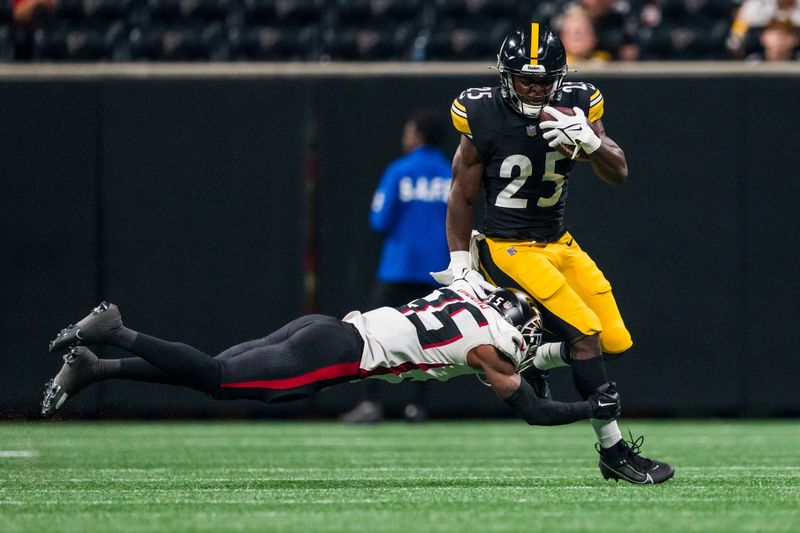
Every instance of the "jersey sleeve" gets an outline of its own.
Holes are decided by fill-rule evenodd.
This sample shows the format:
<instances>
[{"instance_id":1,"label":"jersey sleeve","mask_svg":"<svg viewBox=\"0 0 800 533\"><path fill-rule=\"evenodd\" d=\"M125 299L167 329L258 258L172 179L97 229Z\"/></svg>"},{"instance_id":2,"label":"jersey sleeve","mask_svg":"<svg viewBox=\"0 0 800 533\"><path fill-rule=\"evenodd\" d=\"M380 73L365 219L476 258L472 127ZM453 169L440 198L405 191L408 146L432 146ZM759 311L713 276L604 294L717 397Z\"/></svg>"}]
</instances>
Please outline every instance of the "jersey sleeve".
<instances>
[{"instance_id":1,"label":"jersey sleeve","mask_svg":"<svg viewBox=\"0 0 800 533\"><path fill-rule=\"evenodd\" d=\"M514 365L518 370L522 364L523 357L522 346L524 345L521 334L516 335L507 337L504 341L496 346L500 352L510 360Z\"/></svg>"},{"instance_id":2,"label":"jersey sleeve","mask_svg":"<svg viewBox=\"0 0 800 533\"><path fill-rule=\"evenodd\" d=\"M603 116L604 112L604 99L600 90L590 84L587 84L589 96L589 110L587 115L589 122L595 122Z\"/></svg>"},{"instance_id":3,"label":"jersey sleeve","mask_svg":"<svg viewBox=\"0 0 800 533\"><path fill-rule=\"evenodd\" d=\"M521 364L524 355L522 351L524 343L522 335L517 329L501 319L498 319L489 327L494 341L493 343L496 349L513 363L515 368L519 368Z\"/></svg>"},{"instance_id":4,"label":"jersey sleeve","mask_svg":"<svg viewBox=\"0 0 800 533\"><path fill-rule=\"evenodd\" d=\"M492 113L492 105L498 97L498 93L491 86L465 89L453 102L451 106L451 117L454 128L461 134L471 140L480 154L486 159L493 137L493 131L498 131L503 128L496 126L497 114Z\"/></svg>"},{"instance_id":5,"label":"jersey sleeve","mask_svg":"<svg viewBox=\"0 0 800 533\"><path fill-rule=\"evenodd\" d=\"M450 112L453 125L458 132L472 139L473 137L466 106L462 100L463 94L462 92L462 96L457 97L452 103Z\"/></svg>"}]
</instances>

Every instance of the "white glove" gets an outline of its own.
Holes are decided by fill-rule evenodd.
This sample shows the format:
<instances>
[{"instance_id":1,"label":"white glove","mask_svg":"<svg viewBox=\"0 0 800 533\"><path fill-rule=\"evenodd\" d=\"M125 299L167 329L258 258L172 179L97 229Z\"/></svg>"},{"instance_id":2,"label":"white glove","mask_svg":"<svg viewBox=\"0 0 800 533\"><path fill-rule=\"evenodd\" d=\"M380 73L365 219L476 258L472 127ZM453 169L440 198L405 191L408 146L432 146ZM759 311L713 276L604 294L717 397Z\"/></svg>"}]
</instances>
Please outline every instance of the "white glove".
<instances>
[{"instance_id":1,"label":"white glove","mask_svg":"<svg viewBox=\"0 0 800 533\"><path fill-rule=\"evenodd\" d=\"M543 109L558 120L544 121L539 124L542 129L550 129L543 133L543 137L550 141L549 146L554 148L560 145L576 146L572 156L574 158L580 147L586 154L590 154L599 148L602 141L589 124L582 109L578 107L573 107L574 116L565 115L552 107L548 106Z\"/></svg>"},{"instance_id":2,"label":"white glove","mask_svg":"<svg viewBox=\"0 0 800 533\"><path fill-rule=\"evenodd\" d=\"M453 252L450 252L451 262L445 270L437 272L430 272L430 274L436 282L443 286L449 286L454 282L456 271L460 272L463 267L471 268L472 263L468 252L464 251L457 251Z\"/></svg>"},{"instance_id":3,"label":"white glove","mask_svg":"<svg viewBox=\"0 0 800 533\"><path fill-rule=\"evenodd\" d=\"M471 294L475 297L480 299L476 293L476 292L472 285L463 278L453 281L448 287L456 290L462 290L467 292Z\"/></svg>"},{"instance_id":4,"label":"white glove","mask_svg":"<svg viewBox=\"0 0 800 533\"><path fill-rule=\"evenodd\" d=\"M471 269L464 269L459 277L454 278L456 282L462 280L467 282L472 287L473 291L478 298L482 300L486 298L489 293L497 289L494 285L485 280L483 276L478 271Z\"/></svg>"},{"instance_id":5,"label":"white glove","mask_svg":"<svg viewBox=\"0 0 800 533\"><path fill-rule=\"evenodd\" d=\"M487 293L497 289L491 283L487 282L479 272L471 268L471 259L469 251L456 251L450 253L451 259L449 268L452 274L454 281L463 280L467 282L476 296L481 299L486 298Z\"/></svg>"},{"instance_id":6,"label":"white glove","mask_svg":"<svg viewBox=\"0 0 800 533\"><path fill-rule=\"evenodd\" d=\"M470 287L472 291L478 298L483 299L487 296L487 291L491 292L496 289L493 285L486 281L481 274L472 268L471 254L467 251L455 251L450 253L451 261L447 269L443 271L430 273L436 282L446 286L452 285L455 281L460 280L465 281Z\"/></svg>"}]
</instances>

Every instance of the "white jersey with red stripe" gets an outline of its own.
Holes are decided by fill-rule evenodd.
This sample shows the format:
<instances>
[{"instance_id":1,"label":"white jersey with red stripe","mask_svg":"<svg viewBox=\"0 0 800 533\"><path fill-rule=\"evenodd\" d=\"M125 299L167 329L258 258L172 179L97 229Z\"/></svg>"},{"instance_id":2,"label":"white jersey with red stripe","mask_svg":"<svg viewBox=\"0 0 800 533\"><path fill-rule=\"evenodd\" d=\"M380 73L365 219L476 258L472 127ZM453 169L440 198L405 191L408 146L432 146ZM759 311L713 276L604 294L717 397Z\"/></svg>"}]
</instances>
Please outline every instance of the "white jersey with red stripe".
<instances>
[{"instance_id":1,"label":"white jersey with red stripe","mask_svg":"<svg viewBox=\"0 0 800 533\"><path fill-rule=\"evenodd\" d=\"M421 381L432 379L445 381L455 376L477 372L467 364L467 352L480 345L493 345L518 367L524 355L526 348L522 335L495 310L476 297L466 282L458 281L451 285L434 291L430 294L399 308L382 307L362 314L356 311L350 313L342 320L354 324L364 339L364 349L360 365L362 378L375 378L395 382L411 379Z\"/></svg>"}]
</instances>

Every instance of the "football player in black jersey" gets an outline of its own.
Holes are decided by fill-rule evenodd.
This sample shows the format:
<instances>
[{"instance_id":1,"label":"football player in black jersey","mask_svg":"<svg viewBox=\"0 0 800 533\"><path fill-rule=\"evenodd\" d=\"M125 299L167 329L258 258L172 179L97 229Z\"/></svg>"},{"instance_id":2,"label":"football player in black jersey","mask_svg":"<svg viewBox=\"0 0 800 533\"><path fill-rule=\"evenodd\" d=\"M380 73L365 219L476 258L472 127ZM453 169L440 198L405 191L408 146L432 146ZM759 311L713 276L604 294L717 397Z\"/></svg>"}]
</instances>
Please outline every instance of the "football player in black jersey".
<instances>
[{"instance_id":1,"label":"football player in black jersey","mask_svg":"<svg viewBox=\"0 0 800 533\"><path fill-rule=\"evenodd\" d=\"M462 136L453 160L453 178L447 213L447 233L451 256L450 272L457 278L465 278L480 290L486 281L473 269L469 250L475 202L482 189L486 202L486 215L477 246L483 276L494 285L520 288L537 300L547 329L564 341L541 346L534 365L542 371L570 364L578 392L585 398L608 379L602 355L619 356L632 346L631 336L625 326L606 278L567 230L564 218L569 173L578 159L587 159L599 178L612 185L622 185L628 173L624 151L606 133L603 125L604 101L601 92L588 82L564 82L567 72L566 53L560 40L545 26L535 23L519 26L507 36L497 57L501 86L466 89L454 101L451 108L452 123ZM591 421L599 439L600 468L603 476L638 483L657 483L670 478L674 471L671 466L639 456L637 445L627 446L615 421ZM550 395L547 387L540 387L543 396Z\"/></svg>"}]
</instances>

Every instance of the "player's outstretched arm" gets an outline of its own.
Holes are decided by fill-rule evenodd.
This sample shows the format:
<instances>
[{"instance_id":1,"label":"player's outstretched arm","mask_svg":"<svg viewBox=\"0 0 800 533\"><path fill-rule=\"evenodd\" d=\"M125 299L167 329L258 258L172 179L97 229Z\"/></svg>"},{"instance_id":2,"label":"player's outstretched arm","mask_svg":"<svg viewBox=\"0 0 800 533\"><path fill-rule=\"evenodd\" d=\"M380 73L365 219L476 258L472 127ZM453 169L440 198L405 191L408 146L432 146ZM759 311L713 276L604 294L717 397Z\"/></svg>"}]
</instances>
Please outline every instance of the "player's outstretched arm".
<instances>
[{"instance_id":1,"label":"player's outstretched arm","mask_svg":"<svg viewBox=\"0 0 800 533\"><path fill-rule=\"evenodd\" d=\"M479 195L485 167L479 152L471 140L463 135L452 162L452 179L448 202L446 218L446 233L450 251L467 251L473 224L473 213L475 203Z\"/></svg>"},{"instance_id":2,"label":"player's outstretched arm","mask_svg":"<svg viewBox=\"0 0 800 533\"><path fill-rule=\"evenodd\" d=\"M562 402L542 399L537 397L531 386L518 374L512 362L491 345L481 345L470 351L467 358L470 366L483 372L497 395L506 402L519 417L531 425L561 425L591 418L613 418L605 413L609 408L592 401Z\"/></svg>"},{"instance_id":3,"label":"player's outstretched arm","mask_svg":"<svg viewBox=\"0 0 800 533\"><path fill-rule=\"evenodd\" d=\"M448 202L446 221L446 231L450 252L450 263L447 270L431 274L438 283L451 284L454 280L465 279L479 298L485 298L495 287L486 281L478 271L473 269L472 261L469 250L470 238L472 230L474 205L480 191L482 178L484 173L484 164L476 146L466 137L462 136L460 145L455 154L452 167L453 177Z\"/></svg>"},{"instance_id":4,"label":"player's outstretched arm","mask_svg":"<svg viewBox=\"0 0 800 533\"><path fill-rule=\"evenodd\" d=\"M601 140L600 148L588 155L589 161L595 173L604 181L613 185L623 185L628 176L628 170L625 155L620 146L612 139L605 134L605 130L601 120L589 124Z\"/></svg>"}]
</instances>

